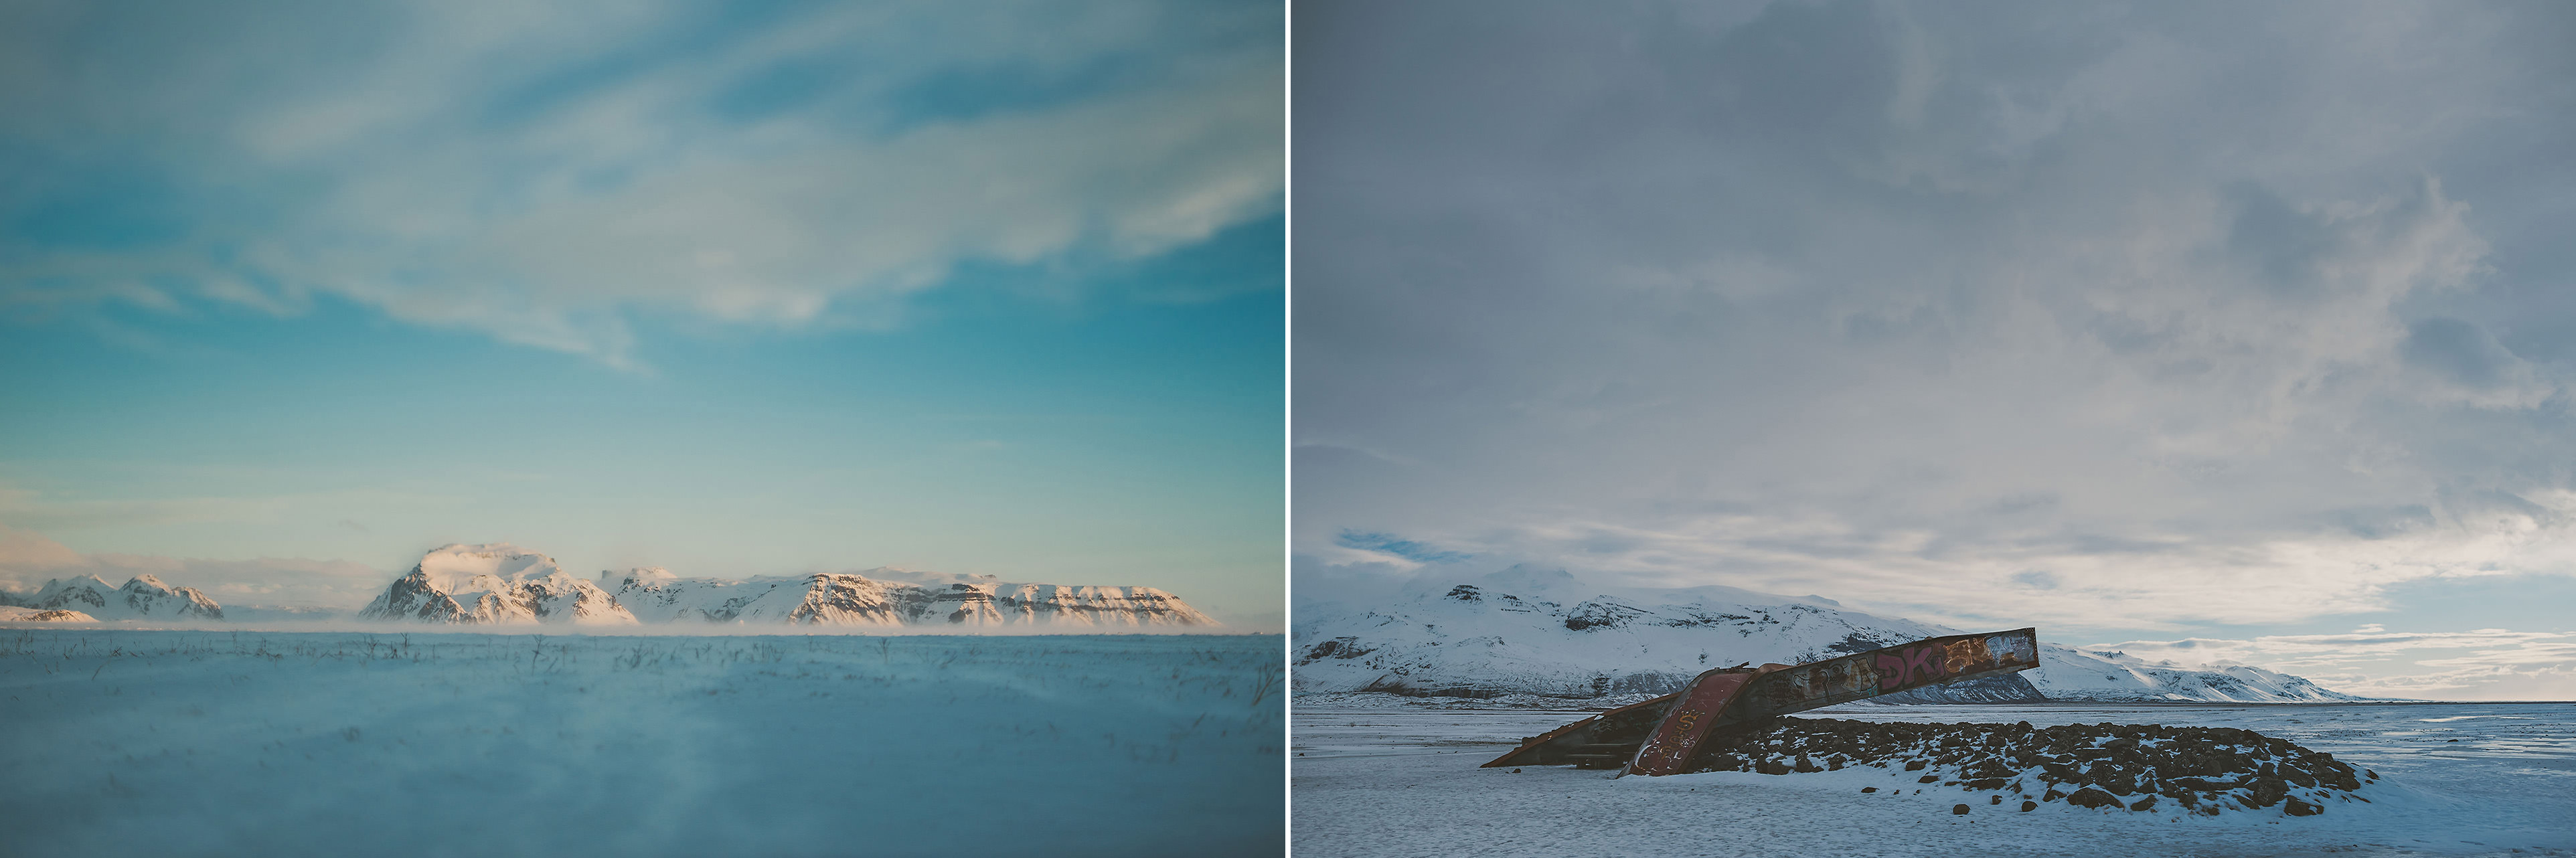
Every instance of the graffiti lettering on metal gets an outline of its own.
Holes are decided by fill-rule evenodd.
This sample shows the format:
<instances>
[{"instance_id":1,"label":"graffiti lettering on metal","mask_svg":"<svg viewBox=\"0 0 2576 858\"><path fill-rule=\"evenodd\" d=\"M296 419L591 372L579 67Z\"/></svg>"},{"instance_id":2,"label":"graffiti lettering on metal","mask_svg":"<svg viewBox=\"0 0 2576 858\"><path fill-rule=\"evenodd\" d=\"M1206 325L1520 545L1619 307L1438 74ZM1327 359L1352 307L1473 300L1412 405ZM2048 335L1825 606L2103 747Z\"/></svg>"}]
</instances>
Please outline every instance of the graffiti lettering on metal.
<instances>
[{"instance_id":1,"label":"graffiti lettering on metal","mask_svg":"<svg viewBox=\"0 0 2576 858\"><path fill-rule=\"evenodd\" d=\"M1751 717L1780 714L1899 691L2027 669L2037 665L2037 644L2033 630L2024 629L1990 634L1940 637L1800 666L1757 682L1749 703L1758 701L1764 712L1746 714Z\"/></svg>"},{"instance_id":2,"label":"graffiti lettering on metal","mask_svg":"<svg viewBox=\"0 0 2576 858\"><path fill-rule=\"evenodd\" d=\"M2036 664L2035 632L2024 630L1986 635L1946 637L1794 667L1767 666L1759 673L1711 671L1698 677L1645 742L1627 769L1631 774L1662 775L1682 772L1707 731L1721 723L1734 723L1916 687L2020 669ZM1749 687L1755 694L1738 694Z\"/></svg>"},{"instance_id":3,"label":"graffiti lettering on metal","mask_svg":"<svg viewBox=\"0 0 2576 858\"><path fill-rule=\"evenodd\" d=\"M2034 628L1984 634L1937 637L1793 667L1767 666L1763 671L1719 670L1702 674L1683 692L1615 709L1529 739L1487 766L1600 762L1606 748L1637 747L1634 757L1624 753L1612 759L1628 759L1628 771L1680 771L1709 729L1927 686L2008 674L2038 666L2038 645ZM1735 677L1725 682L1710 684L1715 677Z\"/></svg>"},{"instance_id":4,"label":"graffiti lettering on metal","mask_svg":"<svg viewBox=\"0 0 2576 858\"><path fill-rule=\"evenodd\" d=\"M1901 655L1879 655L1875 657L1880 674L1880 685L1883 690L1891 690L1911 680L1919 669L1926 678L1939 677L1946 661L1933 661L1935 655L1946 655L1946 649L1937 646L1926 645L1905 649Z\"/></svg>"}]
</instances>

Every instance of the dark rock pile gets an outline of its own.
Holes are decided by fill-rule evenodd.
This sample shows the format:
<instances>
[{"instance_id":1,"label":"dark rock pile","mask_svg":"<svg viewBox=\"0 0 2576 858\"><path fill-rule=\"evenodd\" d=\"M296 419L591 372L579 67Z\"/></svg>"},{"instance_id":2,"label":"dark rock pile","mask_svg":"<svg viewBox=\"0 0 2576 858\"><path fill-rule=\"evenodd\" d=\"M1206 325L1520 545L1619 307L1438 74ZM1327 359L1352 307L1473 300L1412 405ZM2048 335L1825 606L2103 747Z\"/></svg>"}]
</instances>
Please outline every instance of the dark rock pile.
<instances>
[{"instance_id":1,"label":"dark rock pile","mask_svg":"<svg viewBox=\"0 0 2576 858\"><path fill-rule=\"evenodd\" d=\"M2056 800L2083 807L2150 811L2166 800L2186 812L2214 815L2230 809L2257 810L2277 807L2292 817L2320 814L2329 803L2370 800L2353 794L2377 775L2284 740L2241 729L2110 724L2034 727L2030 724L1910 724L1827 719L1779 718L1713 731L1694 760L1694 771L1749 771L1777 775L1869 766L1921 773L1917 783L1992 793L1992 805L2014 794L2023 812Z\"/></svg>"}]
</instances>

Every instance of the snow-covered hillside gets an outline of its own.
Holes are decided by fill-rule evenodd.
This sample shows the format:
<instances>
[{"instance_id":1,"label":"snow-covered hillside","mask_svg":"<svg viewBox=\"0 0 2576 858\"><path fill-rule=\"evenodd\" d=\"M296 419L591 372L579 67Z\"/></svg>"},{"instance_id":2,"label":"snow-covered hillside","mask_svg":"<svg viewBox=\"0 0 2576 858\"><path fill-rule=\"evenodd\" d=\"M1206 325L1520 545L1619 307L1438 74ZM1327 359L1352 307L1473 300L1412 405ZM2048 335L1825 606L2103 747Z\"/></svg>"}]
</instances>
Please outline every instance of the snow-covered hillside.
<instances>
[{"instance_id":1,"label":"snow-covered hillside","mask_svg":"<svg viewBox=\"0 0 2576 858\"><path fill-rule=\"evenodd\" d=\"M225 618L219 604L194 588L169 586L151 574L135 576L119 587L93 575L51 580L33 596L9 600L17 606L39 610L65 610L79 612L95 620L204 621Z\"/></svg>"},{"instance_id":2,"label":"snow-covered hillside","mask_svg":"<svg viewBox=\"0 0 2576 858\"><path fill-rule=\"evenodd\" d=\"M765 576L742 580L679 577L661 568L631 569L615 582L614 599L645 622L787 623L829 625L900 626L921 613L928 596L919 586L891 585L854 575ZM611 573L602 572L601 581L608 584Z\"/></svg>"},{"instance_id":3,"label":"snow-covered hillside","mask_svg":"<svg viewBox=\"0 0 2576 858\"><path fill-rule=\"evenodd\" d=\"M1706 669L1745 663L1802 663L1963 630L1845 610L1820 596L1786 597L1716 586L1669 589L1606 587L1582 582L1562 570L1517 566L1481 577L1418 579L1396 598L1369 605L1301 604L1292 631L1294 689L1303 692L1377 691L1468 696L1523 694L1568 698L1667 693ZM2319 688L2303 679L2249 668L2199 671L2045 644L2039 670L1925 690L1886 699L1946 702L2077 700L2323 701L2359 699Z\"/></svg>"},{"instance_id":4,"label":"snow-covered hillside","mask_svg":"<svg viewBox=\"0 0 2576 858\"><path fill-rule=\"evenodd\" d=\"M1122 627L1215 626L1215 621L1165 592L1149 587L1112 587L1006 583L991 578L883 568L862 572L756 577L748 579L682 578L660 568L637 568L622 574L601 572L602 584L614 582L616 601L647 622L775 623L893 627L910 625Z\"/></svg>"},{"instance_id":5,"label":"snow-covered hillside","mask_svg":"<svg viewBox=\"0 0 2576 858\"><path fill-rule=\"evenodd\" d=\"M638 620L597 584L562 570L551 558L504 543L481 545L450 544L428 552L414 569L395 581L357 616L367 620L414 620L439 623L489 624L498 623L567 623L579 625L626 625Z\"/></svg>"}]
</instances>

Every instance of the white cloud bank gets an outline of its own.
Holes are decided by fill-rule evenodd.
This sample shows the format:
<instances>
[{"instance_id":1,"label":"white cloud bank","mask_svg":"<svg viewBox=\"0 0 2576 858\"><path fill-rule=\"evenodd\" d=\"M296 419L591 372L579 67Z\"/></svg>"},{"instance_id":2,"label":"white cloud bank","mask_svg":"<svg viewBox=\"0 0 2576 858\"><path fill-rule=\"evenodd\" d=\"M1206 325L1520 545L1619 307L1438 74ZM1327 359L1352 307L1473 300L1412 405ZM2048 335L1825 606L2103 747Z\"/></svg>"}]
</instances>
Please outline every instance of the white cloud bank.
<instances>
[{"instance_id":1,"label":"white cloud bank","mask_svg":"<svg viewBox=\"0 0 2576 858\"><path fill-rule=\"evenodd\" d=\"M1483 17L1438 4L1330 4L1299 13L1298 63L1294 549L1323 568L1412 561L1340 542L1345 531L1387 534L1494 566L1529 559L1663 583L1722 583L1770 592L1823 593L1871 611L1976 626L1990 618L2135 634L2379 612L2407 624L2391 586L2449 576L2576 572L2573 307L2555 296L2576 271L2556 228L2576 180L2547 141L2576 134L2576 64L2549 38L2576 19L2556 8L2300 3L2206 9L2144 4L1955 7L1775 2L1708 17L1677 5L1518 7Z\"/></svg>"},{"instance_id":2,"label":"white cloud bank","mask_svg":"<svg viewBox=\"0 0 2576 858\"><path fill-rule=\"evenodd\" d=\"M2343 634L2283 635L2241 639L2190 638L2167 641L2133 641L2097 645L2094 649L2112 649L2149 659L2168 659L2187 664L2257 663L2300 674L2340 690L2367 695L2451 700L2465 694L2487 699L2576 700L2576 633L2522 632L2500 629L2420 633L2390 631L2374 624ZM2390 671L2390 662L2403 663L2403 670Z\"/></svg>"}]
</instances>

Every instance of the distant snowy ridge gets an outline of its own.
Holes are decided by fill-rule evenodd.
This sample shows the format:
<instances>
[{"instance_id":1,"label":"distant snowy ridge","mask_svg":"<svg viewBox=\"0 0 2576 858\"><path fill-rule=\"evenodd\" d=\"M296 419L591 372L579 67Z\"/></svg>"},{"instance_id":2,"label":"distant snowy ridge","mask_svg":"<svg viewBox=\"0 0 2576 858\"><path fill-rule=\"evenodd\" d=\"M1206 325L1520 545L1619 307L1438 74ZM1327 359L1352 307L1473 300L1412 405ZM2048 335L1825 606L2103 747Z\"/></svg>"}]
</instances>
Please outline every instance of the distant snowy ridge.
<instances>
[{"instance_id":1,"label":"distant snowy ridge","mask_svg":"<svg viewBox=\"0 0 2576 858\"><path fill-rule=\"evenodd\" d=\"M7 604L39 611L64 610L82 613L85 621L108 620L160 620L164 621L223 620L223 609L212 599L191 587L173 587L148 574L134 576L121 586L112 585L94 575L50 580L33 596L1 600Z\"/></svg>"},{"instance_id":2,"label":"distant snowy ridge","mask_svg":"<svg viewBox=\"0 0 2576 858\"><path fill-rule=\"evenodd\" d=\"M2229 665L2198 669L2179 667L2170 662L2150 662L2118 652L2090 651L2043 643L2041 669L2023 673L2047 699L2117 702L2203 701L2220 702L2327 702L2371 699L2325 689L2304 678L2243 665Z\"/></svg>"},{"instance_id":3,"label":"distant snowy ridge","mask_svg":"<svg viewBox=\"0 0 2576 858\"><path fill-rule=\"evenodd\" d=\"M96 618L84 612L65 609L39 609L8 605L0 605L0 622L79 622L84 623L97 622Z\"/></svg>"},{"instance_id":4,"label":"distant snowy ridge","mask_svg":"<svg viewBox=\"0 0 2576 858\"><path fill-rule=\"evenodd\" d=\"M517 624L632 625L638 620L598 585L565 571L549 557L502 543L482 545L451 544L428 552L410 572L399 578L357 615L361 620L406 620L454 624Z\"/></svg>"},{"instance_id":5,"label":"distant snowy ridge","mask_svg":"<svg viewBox=\"0 0 2576 858\"><path fill-rule=\"evenodd\" d=\"M1717 586L1666 589L1605 587L1581 582L1562 570L1517 566L1485 576L1417 580L1396 598L1364 606L1301 604L1292 630L1293 688L1302 693L1377 691L1424 695L1586 698L1668 693L1706 669L1745 663L1804 663L1963 630L1849 611L1822 596L1787 597ZM2043 643L2040 669L1880 698L1892 702L2135 701L2286 702L2358 700L2298 678L2248 667L2197 670Z\"/></svg>"},{"instance_id":6,"label":"distant snowy ridge","mask_svg":"<svg viewBox=\"0 0 2576 858\"><path fill-rule=\"evenodd\" d=\"M615 599L647 622L766 623L895 627L926 624L977 627L996 626L1139 627L1218 625L1214 620L1167 593L1151 587L1080 586L1006 583L991 578L882 568L863 572L754 577L746 580L679 577L661 568L635 568L616 578ZM603 584L618 573L602 572Z\"/></svg>"}]
</instances>

